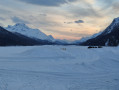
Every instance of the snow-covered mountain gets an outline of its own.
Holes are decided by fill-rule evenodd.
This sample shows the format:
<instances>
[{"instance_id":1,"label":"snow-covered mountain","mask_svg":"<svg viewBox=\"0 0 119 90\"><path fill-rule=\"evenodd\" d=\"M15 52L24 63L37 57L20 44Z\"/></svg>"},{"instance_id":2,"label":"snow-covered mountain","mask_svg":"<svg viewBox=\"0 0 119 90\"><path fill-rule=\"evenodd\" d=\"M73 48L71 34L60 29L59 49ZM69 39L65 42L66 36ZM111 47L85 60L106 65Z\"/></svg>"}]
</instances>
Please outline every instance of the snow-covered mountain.
<instances>
[{"instance_id":1,"label":"snow-covered mountain","mask_svg":"<svg viewBox=\"0 0 119 90\"><path fill-rule=\"evenodd\" d=\"M82 45L94 45L109 46L118 46L119 44L119 17L117 18L115 18L109 26L102 32L94 38L89 39L81 44Z\"/></svg>"},{"instance_id":2,"label":"snow-covered mountain","mask_svg":"<svg viewBox=\"0 0 119 90\"><path fill-rule=\"evenodd\" d=\"M47 35L39 30L40 29L34 29L30 28L26 25L22 23L18 23L13 26L9 25L7 26L9 27L4 28L7 30L11 32L18 33L19 33L28 37L33 38L44 40L47 40L54 43L59 44L69 44L69 42L65 40L55 39L54 39L52 35Z\"/></svg>"},{"instance_id":3,"label":"snow-covered mountain","mask_svg":"<svg viewBox=\"0 0 119 90\"><path fill-rule=\"evenodd\" d=\"M45 40L31 38L24 35L18 33L14 33L7 30L0 26L0 46L17 46L15 45L20 46L25 46L40 45L50 45L48 44L52 45L53 43L49 41Z\"/></svg>"},{"instance_id":4,"label":"snow-covered mountain","mask_svg":"<svg viewBox=\"0 0 119 90\"><path fill-rule=\"evenodd\" d=\"M96 37L102 33L102 31L101 31L97 33L92 35L93 36L83 37L79 40L76 40L71 43L77 44L78 43L82 43L90 39L92 39Z\"/></svg>"},{"instance_id":5,"label":"snow-covered mountain","mask_svg":"<svg viewBox=\"0 0 119 90\"><path fill-rule=\"evenodd\" d=\"M19 33L26 36L33 38L41 39L42 40L47 40L52 41L55 39L50 35L48 36L42 32L38 29L34 29L30 28L24 24L22 23L18 23L13 26L9 25L7 26L9 27L4 28L7 30L11 32Z\"/></svg>"}]
</instances>

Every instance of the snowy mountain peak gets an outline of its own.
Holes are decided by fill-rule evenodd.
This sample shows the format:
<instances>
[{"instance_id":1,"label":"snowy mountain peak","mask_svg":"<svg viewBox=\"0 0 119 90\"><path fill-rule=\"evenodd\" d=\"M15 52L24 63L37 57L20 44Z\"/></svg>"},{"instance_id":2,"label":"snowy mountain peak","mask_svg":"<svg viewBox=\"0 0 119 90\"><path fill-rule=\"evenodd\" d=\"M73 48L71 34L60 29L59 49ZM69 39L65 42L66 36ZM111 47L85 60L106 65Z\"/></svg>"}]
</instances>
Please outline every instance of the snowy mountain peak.
<instances>
[{"instance_id":1,"label":"snowy mountain peak","mask_svg":"<svg viewBox=\"0 0 119 90\"><path fill-rule=\"evenodd\" d=\"M13 26L19 28L25 28L23 29L27 28L25 29L30 29L26 24L22 23L18 23Z\"/></svg>"},{"instance_id":2,"label":"snowy mountain peak","mask_svg":"<svg viewBox=\"0 0 119 90\"><path fill-rule=\"evenodd\" d=\"M114 27L118 26L119 24L119 17L115 18L112 22L106 29L103 33L106 34L108 34L112 32Z\"/></svg>"},{"instance_id":3,"label":"snowy mountain peak","mask_svg":"<svg viewBox=\"0 0 119 90\"><path fill-rule=\"evenodd\" d=\"M7 26L9 27L4 28L11 32L18 33L19 33L26 36L33 38L45 40L50 40L51 41L55 38L50 39L52 38L46 35L46 34L42 32L38 29L34 29L30 28L26 25L22 23L18 23L12 26L10 25Z\"/></svg>"},{"instance_id":4,"label":"snowy mountain peak","mask_svg":"<svg viewBox=\"0 0 119 90\"><path fill-rule=\"evenodd\" d=\"M16 26L27 26L23 23L18 23L16 24L14 25Z\"/></svg>"},{"instance_id":5,"label":"snowy mountain peak","mask_svg":"<svg viewBox=\"0 0 119 90\"><path fill-rule=\"evenodd\" d=\"M119 17L118 17L114 19L116 22L119 22Z\"/></svg>"},{"instance_id":6,"label":"snowy mountain peak","mask_svg":"<svg viewBox=\"0 0 119 90\"><path fill-rule=\"evenodd\" d=\"M119 17L118 17L114 19L112 23L114 25L118 25L119 23Z\"/></svg>"}]
</instances>

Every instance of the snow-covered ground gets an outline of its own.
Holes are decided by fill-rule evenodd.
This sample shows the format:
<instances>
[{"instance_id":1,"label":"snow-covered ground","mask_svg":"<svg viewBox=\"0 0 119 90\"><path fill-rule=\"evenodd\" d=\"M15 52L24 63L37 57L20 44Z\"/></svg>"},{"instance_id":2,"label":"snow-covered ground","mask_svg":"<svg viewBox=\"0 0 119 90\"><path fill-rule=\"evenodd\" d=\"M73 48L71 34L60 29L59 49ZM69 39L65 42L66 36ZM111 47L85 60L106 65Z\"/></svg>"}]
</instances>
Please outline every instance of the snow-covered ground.
<instances>
[{"instance_id":1,"label":"snow-covered ground","mask_svg":"<svg viewBox=\"0 0 119 90\"><path fill-rule=\"evenodd\" d=\"M119 47L106 47L100 48L88 49L87 47L77 46L33 46L29 47L0 47L0 90L119 90Z\"/></svg>"}]
</instances>

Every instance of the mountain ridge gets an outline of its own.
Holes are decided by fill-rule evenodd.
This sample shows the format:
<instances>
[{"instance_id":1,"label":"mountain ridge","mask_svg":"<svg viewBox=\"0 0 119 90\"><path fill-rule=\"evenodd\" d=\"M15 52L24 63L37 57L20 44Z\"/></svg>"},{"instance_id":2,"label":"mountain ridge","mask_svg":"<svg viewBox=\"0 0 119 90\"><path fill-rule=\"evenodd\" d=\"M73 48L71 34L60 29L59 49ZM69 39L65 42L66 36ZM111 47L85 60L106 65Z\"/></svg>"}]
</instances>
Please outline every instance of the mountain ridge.
<instances>
[{"instance_id":1,"label":"mountain ridge","mask_svg":"<svg viewBox=\"0 0 119 90\"><path fill-rule=\"evenodd\" d=\"M33 29L28 27L26 24L22 23L18 23L12 26L10 25L7 26L9 27L5 27L5 29L11 32L16 32L31 38L34 38L44 40L53 41L54 39L52 35L52 39L50 34L50 37L48 36L44 33L38 29Z\"/></svg>"},{"instance_id":2,"label":"mountain ridge","mask_svg":"<svg viewBox=\"0 0 119 90\"><path fill-rule=\"evenodd\" d=\"M8 31L2 27L0 25L0 46L26 46L41 45L47 45L52 44L54 43L45 40L35 39L28 37L18 33L15 33Z\"/></svg>"},{"instance_id":3,"label":"mountain ridge","mask_svg":"<svg viewBox=\"0 0 119 90\"><path fill-rule=\"evenodd\" d=\"M109 26L99 35L94 38L89 39L86 41L80 44L80 45L91 46L89 45L96 46L118 46L119 44L119 17L117 18L115 18Z\"/></svg>"}]
</instances>

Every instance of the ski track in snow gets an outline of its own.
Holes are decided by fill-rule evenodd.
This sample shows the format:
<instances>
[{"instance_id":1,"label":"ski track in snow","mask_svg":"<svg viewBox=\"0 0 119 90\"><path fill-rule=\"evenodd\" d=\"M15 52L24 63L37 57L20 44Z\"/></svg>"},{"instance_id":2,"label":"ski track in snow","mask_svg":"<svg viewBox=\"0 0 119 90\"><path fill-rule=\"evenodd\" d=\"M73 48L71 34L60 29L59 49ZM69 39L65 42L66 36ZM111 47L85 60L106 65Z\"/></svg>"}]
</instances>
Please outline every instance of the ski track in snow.
<instances>
[{"instance_id":1,"label":"ski track in snow","mask_svg":"<svg viewBox=\"0 0 119 90\"><path fill-rule=\"evenodd\" d=\"M119 90L119 47L104 47L100 49L88 49L87 47L75 46L49 46L45 45L47 46L42 46L22 47L0 47L0 90ZM66 50L62 50L62 48L66 48Z\"/></svg>"}]
</instances>

